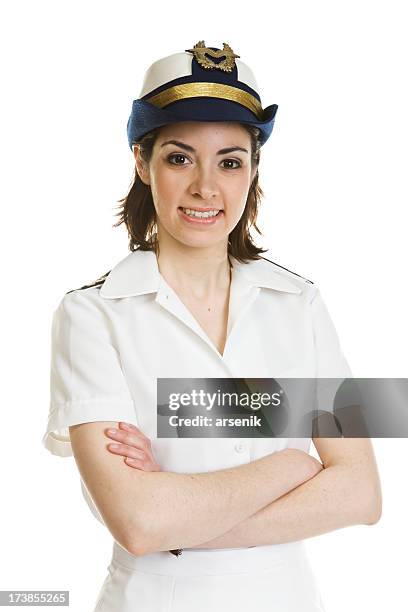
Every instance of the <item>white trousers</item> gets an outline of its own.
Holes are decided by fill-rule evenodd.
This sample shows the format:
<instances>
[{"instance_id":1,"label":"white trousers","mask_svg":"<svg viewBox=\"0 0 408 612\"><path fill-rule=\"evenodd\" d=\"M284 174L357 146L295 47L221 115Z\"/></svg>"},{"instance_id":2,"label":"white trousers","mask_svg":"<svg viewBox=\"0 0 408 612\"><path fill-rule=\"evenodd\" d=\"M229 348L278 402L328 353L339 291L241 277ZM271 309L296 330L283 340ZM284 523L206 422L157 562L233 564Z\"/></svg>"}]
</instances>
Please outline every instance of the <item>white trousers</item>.
<instances>
[{"instance_id":1,"label":"white trousers","mask_svg":"<svg viewBox=\"0 0 408 612\"><path fill-rule=\"evenodd\" d=\"M94 612L224 612L229 609L235 612L248 612L251 608L257 612L325 612L320 594L303 541L274 545L235 549L186 549L177 557L167 552L158 552L138 557L131 555L114 541L112 560L108 568L108 574L99 592Z\"/></svg>"}]
</instances>

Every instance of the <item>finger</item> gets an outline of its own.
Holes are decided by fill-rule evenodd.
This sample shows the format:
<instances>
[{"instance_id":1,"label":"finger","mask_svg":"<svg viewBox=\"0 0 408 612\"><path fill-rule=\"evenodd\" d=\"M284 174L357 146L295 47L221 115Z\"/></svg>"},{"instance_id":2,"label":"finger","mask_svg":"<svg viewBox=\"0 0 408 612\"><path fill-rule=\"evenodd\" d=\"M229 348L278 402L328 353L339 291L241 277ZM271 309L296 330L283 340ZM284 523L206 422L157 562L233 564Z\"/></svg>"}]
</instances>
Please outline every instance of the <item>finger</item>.
<instances>
[{"instance_id":1,"label":"finger","mask_svg":"<svg viewBox=\"0 0 408 612\"><path fill-rule=\"evenodd\" d=\"M137 459L126 457L125 459L125 463L130 467L146 471L144 468L144 466L143 462Z\"/></svg>"},{"instance_id":2,"label":"finger","mask_svg":"<svg viewBox=\"0 0 408 612\"><path fill-rule=\"evenodd\" d=\"M125 459L125 463L131 467L136 467L134 468L140 469L144 471L161 471L161 470L160 466L156 463L149 462L144 460L135 459L127 457Z\"/></svg>"},{"instance_id":3,"label":"finger","mask_svg":"<svg viewBox=\"0 0 408 612\"><path fill-rule=\"evenodd\" d=\"M105 433L106 433L107 437L111 438L119 443L122 443L144 450L149 447L150 440L144 437L137 436L132 433L121 430L112 430L108 429Z\"/></svg>"},{"instance_id":4,"label":"finger","mask_svg":"<svg viewBox=\"0 0 408 612\"><path fill-rule=\"evenodd\" d=\"M132 447L122 444L108 444L108 450L115 454L131 458L137 459L141 461L145 460L145 456L143 452L137 450Z\"/></svg>"},{"instance_id":5,"label":"finger","mask_svg":"<svg viewBox=\"0 0 408 612\"><path fill-rule=\"evenodd\" d=\"M147 438L143 432L136 426L133 424L128 423L124 422L119 422L119 427L127 431L132 431L145 438Z\"/></svg>"}]
</instances>

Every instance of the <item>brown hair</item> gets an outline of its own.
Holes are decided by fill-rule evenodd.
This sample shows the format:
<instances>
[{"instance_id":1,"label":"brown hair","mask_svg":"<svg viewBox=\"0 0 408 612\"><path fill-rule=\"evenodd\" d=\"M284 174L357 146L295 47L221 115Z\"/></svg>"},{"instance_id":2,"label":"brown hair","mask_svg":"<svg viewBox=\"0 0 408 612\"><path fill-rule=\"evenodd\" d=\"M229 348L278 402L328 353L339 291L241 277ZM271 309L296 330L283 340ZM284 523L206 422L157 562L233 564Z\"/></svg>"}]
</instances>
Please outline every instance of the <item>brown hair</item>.
<instances>
[{"instance_id":1,"label":"brown hair","mask_svg":"<svg viewBox=\"0 0 408 612\"><path fill-rule=\"evenodd\" d=\"M158 251L156 210L153 202L150 185L145 184L140 178L135 165L133 180L127 196L117 201L120 203L119 212L114 215L119 217L119 221L112 226L116 227L125 222L129 237L129 250L133 251L138 249L144 251L149 250ZM262 234L256 224L257 216L263 192L258 183L259 174L257 169L248 193L245 209L238 223L229 235L228 246L228 254L244 263L250 260L260 259L260 254L268 250L257 246L253 243L249 230L252 226L261 236ZM140 155L147 165L152 157L153 148L159 133L160 127L150 131L137 143L140 147ZM260 154L260 144L259 137L260 131L257 127L245 124L240 124L251 135L251 163L252 169L259 166Z\"/></svg>"}]
</instances>

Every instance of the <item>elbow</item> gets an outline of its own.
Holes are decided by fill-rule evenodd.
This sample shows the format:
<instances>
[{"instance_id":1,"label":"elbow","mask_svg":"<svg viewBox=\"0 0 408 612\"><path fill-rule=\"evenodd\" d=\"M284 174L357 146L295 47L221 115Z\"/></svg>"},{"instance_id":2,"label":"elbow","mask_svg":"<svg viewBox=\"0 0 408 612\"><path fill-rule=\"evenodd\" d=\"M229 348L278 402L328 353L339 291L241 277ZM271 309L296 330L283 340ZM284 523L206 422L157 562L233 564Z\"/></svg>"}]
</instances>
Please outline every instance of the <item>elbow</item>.
<instances>
[{"instance_id":1,"label":"elbow","mask_svg":"<svg viewBox=\"0 0 408 612\"><path fill-rule=\"evenodd\" d=\"M126 549L131 555L136 556L142 556L152 552L151 547L151 539L147 538L145 532L140 529L130 530L126 542Z\"/></svg>"},{"instance_id":2,"label":"elbow","mask_svg":"<svg viewBox=\"0 0 408 612\"><path fill-rule=\"evenodd\" d=\"M146 554L144 547L143 540L141 537L134 534L131 529L124 532L119 533L118 530L110 530L112 535L114 539L125 551L131 555L136 556L140 556Z\"/></svg>"},{"instance_id":3,"label":"elbow","mask_svg":"<svg viewBox=\"0 0 408 612\"><path fill-rule=\"evenodd\" d=\"M140 540L135 543L128 545L126 549L129 554L135 556L142 556L146 555L149 551L147 551Z\"/></svg>"},{"instance_id":4,"label":"elbow","mask_svg":"<svg viewBox=\"0 0 408 612\"><path fill-rule=\"evenodd\" d=\"M138 512L132 514L131 519L128 515L127 525L126 548L133 556L142 556L160 551L165 551L169 549L169 535L172 531L172 518L165 512L161 509L161 505L156 503L152 504L149 500L147 493L145 496L140 495Z\"/></svg>"},{"instance_id":5,"label":"elbow","mask_svg":"<svg viewBox=\"0 0 408 612\"><path fill-rule=\"evenodd\" d=\"M368 505L364 522L364 524L369 525L373 525L379 522L382 515L382 499L381 492L377 492L379 493L370 498L370 502Z\"/></svg>"},{"instance_id":6,"label":"elbow","mask_svg":"<svg viewBox=\"0 0 408 612\"><path fill-rule=\"evenodd\" d=\"M366 522L367 525L372 525L378 523L382 515L382 507L381 502L378 506L378 504L373 507L371 514L369 514L368 519Z\"/></svg>"},{"instance_id":7,"label":"elbow","mask_svg":"<svg viewBox=\"0 0 408 612\"><path fill-rule=\"evenodd\" d=\"M135 523L134 517L125 516L115 516L116 521L111 521L109 525L105 520L105 524L108 528L113 538L119 545L122 548L131 555L136 556L141 556L147 553L147 548L145 544L146 538L144 534L144 530L141 529L139 522Z\"/></svg>"},{"instance_id":8,"label":"elbow","mask_svg":"<svg viewBox=\"0 0 408 612\"><path fill-rule=\"evenodd\" d=\"M357 524L373 525L379 522L382 515L382 497L381 482L378 473L374 474L365 472L352 480L352 485L349 489L350 497L354 498L354 509L357 516Z\"/></svg>"},{"instance_id":9,"label":"elbow","mask_svg":"<svg viewBox=\"0 0 408 612\"><path fill-rule=\"evenodd\" d=\"M160 545L156 543L153 538L148 538L140 536L127 545L127 550L131 555L138 556L142 556L163 550L166 548L160 548Z\"/></svg>"},{"instance_id":10,"label":"elbow","mask_svg":"<svg viewBox=\"0 0 408 612\"><path fill-rule=\"evenodd\" d=\"M162 551L168 552L173 549L179 549L181 548L179 543L176 544L173 539L168 537L169 529L159 529L157 527L153 530L147 530L139 531L128 545L128 552L133 555L138 556L142 556Z\"/></svg>"},{"instance_id":11,"label":"elbow","mask_svg":"<svg viewBox=\"0 0 408 612\"><path fill-rule=\"evenodd\" d=\"M150 551L145 539L140 533L132 538L127 540L125 548L130 555L137 556L142 556L147 554L153 551Z\"/></svg>"},{"instance_id":12,"label":"elbow","mask_svg":"<svg viewBox=\"0 0 408 612\"><path fill-rule=\"evenodd\" d=\"M143 556L161 550L159 542L160 538L159 532L157 528L153 531L146 526L142 527L139 525L137 529L132 529L127 542L127 549L129 553L135 556Z\"/></svg>"}]
</instances>

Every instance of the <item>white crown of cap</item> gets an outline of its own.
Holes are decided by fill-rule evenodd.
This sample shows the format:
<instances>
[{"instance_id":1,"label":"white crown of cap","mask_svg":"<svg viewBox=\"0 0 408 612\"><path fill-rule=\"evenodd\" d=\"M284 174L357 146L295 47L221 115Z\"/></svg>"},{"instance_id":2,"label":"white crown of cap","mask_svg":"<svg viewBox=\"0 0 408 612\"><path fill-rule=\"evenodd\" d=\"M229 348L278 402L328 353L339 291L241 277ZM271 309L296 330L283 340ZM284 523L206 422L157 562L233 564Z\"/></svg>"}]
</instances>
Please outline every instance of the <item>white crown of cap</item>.
<instances>
[{"instance_id":1,"label":"white crown of cap","mask_svg":"<svg viewBox=\"0 0 408 612\"><path fill-rule=\"evenodd\" d=\"M186 52L181 52L167 56L156 61L147 69L144 78L142 88L139 94L139 99L157 88L175 79L192 75L192 68L193 54ZM243 62L236 58L235 61L237 68L237 79L254 90L259 96L258 86L254 75L251 69Z\"/></svg>"}]
</instances>

